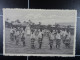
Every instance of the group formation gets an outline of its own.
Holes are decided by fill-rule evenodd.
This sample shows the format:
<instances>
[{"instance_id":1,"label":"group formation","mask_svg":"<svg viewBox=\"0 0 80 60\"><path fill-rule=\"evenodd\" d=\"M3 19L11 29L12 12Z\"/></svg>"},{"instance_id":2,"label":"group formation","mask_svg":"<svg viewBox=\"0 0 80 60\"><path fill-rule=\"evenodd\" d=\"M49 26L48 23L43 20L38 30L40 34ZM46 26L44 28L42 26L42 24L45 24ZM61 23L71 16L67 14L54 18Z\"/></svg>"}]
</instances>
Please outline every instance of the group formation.
<instances>
[{"instance_id":1,"label":"group formation","mask_svg":"<svg viewBox=\"0 0 80 60\"><path fill-rule=\"evenodd\" d=\"M57 30L54 29L51 31L47 29L31 29L33 30L29 29L26 31L26 29L21 28L23 27L18 27L16 28L10 28L10 40L13 41L15 40L16 42L16 46L17 44L18 46L20 39L23 45L24 46L22 47L27 46L25 42L26 41L26 37L27 35L30 36L30 40L31 44L29 45L31 45L31 49L35 49L36 48L35 45L35 41L37 41L38 45L38 49L41 49L43 44L44 37L47 37L48 39L47 43L48 41L50 48L51 51L53 49L54 41L56 43L55 47L59 49L60 48L62 43L63 43L66 48L70 48L71 40L71 34L69 30L65 29L60 29L62 30L56 29ZM28 33L30 34L27 34ZM44 43L45 43L45 42L44 41Z\"/></svg>"}]
</instances>

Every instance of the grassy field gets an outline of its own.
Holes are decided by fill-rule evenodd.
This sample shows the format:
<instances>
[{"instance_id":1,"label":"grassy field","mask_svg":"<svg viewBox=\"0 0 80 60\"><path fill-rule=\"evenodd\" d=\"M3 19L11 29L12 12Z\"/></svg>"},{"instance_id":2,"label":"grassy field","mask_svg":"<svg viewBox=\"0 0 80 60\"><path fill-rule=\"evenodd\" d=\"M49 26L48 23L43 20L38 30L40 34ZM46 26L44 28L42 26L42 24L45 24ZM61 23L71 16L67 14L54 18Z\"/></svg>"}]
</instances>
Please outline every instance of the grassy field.
<instances>
[{"instance_id":1,"label":"grassy field","mask_svg":"<svg viewBox=\"0 0 80 60\"><path fill-rule=\"evenodd\" d=\"M50 50L49 45L49 41L47 37L44 37L43 40L42 49L38 49L38 42L36 39L35 44L36 48L35 49L31 49L30 42L30 36L26 36L26 45L24 48L20 39L19 44L20 45L16 45L16 42L14 41L10 41L10 32L9 34L10 29L8 28L6 28L5 33L5 53L9 54L7 53L14 54L73 54L73 36L70 38L72 38L71 41L71 48L67 49L68 48L65 48L64 44L61 44L61 48L60 49L56 49L55 44L54 42L53 47L53 48L54 49Z\"/></svg>"}]
</instances>

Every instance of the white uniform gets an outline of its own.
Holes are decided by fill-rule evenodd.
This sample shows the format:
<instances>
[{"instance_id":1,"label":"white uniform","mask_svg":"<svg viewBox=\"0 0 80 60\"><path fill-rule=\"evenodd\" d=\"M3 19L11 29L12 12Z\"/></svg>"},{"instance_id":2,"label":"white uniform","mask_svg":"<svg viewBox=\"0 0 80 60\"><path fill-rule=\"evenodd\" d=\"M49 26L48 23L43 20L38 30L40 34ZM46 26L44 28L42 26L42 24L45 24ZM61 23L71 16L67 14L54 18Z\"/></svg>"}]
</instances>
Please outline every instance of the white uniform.
<instances>
[{"instance_id":1,"label":"white uniform","mask_svg":"<svg viewBox=\"0 0 80 60\"><path fill-rule=\"evenodd\" d=\"M30 35L31 33L30 27L28 25L25 30L26 31L26 35Z\"/></svg>"},{"instance_id":2,"label":"white uniform","mask_svg":"<svg viewBox=\"0 0 80 60\"><path fill-rule=\"evenodd\" d=\"M38 38L42 38L42 32L39 32L38 37Z\"/></svg>"},{"instance_id":3,"label":"white uniform","mask_svg":"<svg viewBox=\"0 0 80 60\"><path fill-rule=\"evenodd\" d=\"M27 35L30 35L31 33L30 27L27 27Z\"/></svg>"}]
</instances>

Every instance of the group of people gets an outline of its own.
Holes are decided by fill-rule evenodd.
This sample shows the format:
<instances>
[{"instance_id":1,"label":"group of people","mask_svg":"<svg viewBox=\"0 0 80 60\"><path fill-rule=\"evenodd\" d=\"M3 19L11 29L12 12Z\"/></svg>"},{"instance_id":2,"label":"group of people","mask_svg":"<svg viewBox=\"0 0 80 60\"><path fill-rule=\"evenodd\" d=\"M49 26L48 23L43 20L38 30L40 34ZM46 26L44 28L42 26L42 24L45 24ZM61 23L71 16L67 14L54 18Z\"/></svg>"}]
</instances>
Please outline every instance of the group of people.
<instances>
[{"instance_id":1,"label":"group of people","mask_svg":"<svg viewBox=\"0 0 80 60\"><path fill-rule=\"evenodd\" d=\"M25 33L24 29L19 27L17 28L15 28L11 27L10 32L10 40L12 41L16 41L16 45L18 45L20 40L22 41L24 47L25 45Z\"/></svg>"},{"instance_id":2,"label":"group of people","mask_svg":"<svg viewBox=\"0 0 80 60\"><path fill-rule=\"evenodd\" d=\"M42 48L44 37L47 37L49 41L50 50L52 50L54 42L56 43L56 46L55 47L59 49L60 48L62 43L63 43L66 48L70 48L71 39L71 35L69 30L65 29L61 29L61 30L58 29L50 31L49 29L35 29L31 30L30 28L30 35L29 33L31 45L31 49L35 49L35 41L37 40L39 46L38 47L40 50ZM27 34L26 30L21 27L22 28L19 27L17 28L11 28L10 33L10 37L11 41L15 41L14 40L16 41L16 45L18 45L19 41L21 40L23 44L23 46L26 46L25 40L26 42L26 35L27 37L26 32ZM44 43L45 43L45 42L44 41Z\"/></svg>"}]
</instances>

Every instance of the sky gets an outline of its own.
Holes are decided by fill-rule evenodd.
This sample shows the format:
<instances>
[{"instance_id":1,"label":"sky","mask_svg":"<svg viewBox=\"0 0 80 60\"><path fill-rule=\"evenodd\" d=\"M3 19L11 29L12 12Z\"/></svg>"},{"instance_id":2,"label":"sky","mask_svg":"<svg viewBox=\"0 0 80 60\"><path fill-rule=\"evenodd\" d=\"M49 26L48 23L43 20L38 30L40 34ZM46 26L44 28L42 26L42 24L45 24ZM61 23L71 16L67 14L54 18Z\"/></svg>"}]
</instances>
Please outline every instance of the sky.
<instances>
[{"instance_id":1,"label":"sky","mask_svg":"<svg viewBox=\"0 0 80 60\"><path fill-rule=\"evenodd\" d=\"M40 22L45 25L59 23L73 23L74 25L76 19L77 20L76 16L77 18L77 13L76 12L78 11L74 10L54 10L44 9L46 10L42 9L3 9L3 17L5 21L8 17L9 21L9 22L14 21L18 19L22 22L25 21L31 20L33 22L37 24L39 22Z\"/></svg>"}]
</instances>

